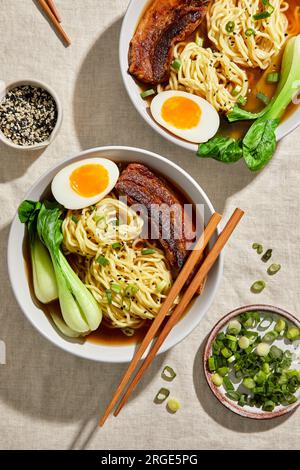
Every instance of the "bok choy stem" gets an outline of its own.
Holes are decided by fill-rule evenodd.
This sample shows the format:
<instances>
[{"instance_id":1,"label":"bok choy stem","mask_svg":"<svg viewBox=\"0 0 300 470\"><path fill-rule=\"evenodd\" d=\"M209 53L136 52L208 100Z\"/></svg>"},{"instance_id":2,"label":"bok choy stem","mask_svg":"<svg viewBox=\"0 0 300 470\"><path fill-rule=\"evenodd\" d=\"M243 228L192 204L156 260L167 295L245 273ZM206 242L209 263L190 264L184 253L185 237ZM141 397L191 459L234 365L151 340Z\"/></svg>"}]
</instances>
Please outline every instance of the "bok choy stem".
<instances>
[{"instance_id":1,"label":"bok choy stem","mask_svg":"<svg viewBox=\"0 0 300 470\"><path fill-rule=\"evenodd\" d=\"M18 210L19 218L21 222L26 224L28 231L30 246L30 251L32 270L34 291L37 298L40 302L46 304L58 298L58 290L53 265L48 250L41 242L37 234L37 218L41 205L39 202L28 201L24 201L20 206Z\"/></svg>"},{"instance_id":2,"label":"bok choy stem","mask_svg":"<svg viewBox=\"0 0 300 470\"><path fill-rule=\"evenodd\" d=\"M42 204L38 215L37 224L38 233L40 238L49 250L53 264L58 286L59 300L63 317L68 327L77 332L82 333L97 329L102 319L102 311L91 293L74 272L64 256L60 248L63 238L61 229L62 221L62 208L56 204L47 204L49 205Z\"/></svg>"}]
</instances>

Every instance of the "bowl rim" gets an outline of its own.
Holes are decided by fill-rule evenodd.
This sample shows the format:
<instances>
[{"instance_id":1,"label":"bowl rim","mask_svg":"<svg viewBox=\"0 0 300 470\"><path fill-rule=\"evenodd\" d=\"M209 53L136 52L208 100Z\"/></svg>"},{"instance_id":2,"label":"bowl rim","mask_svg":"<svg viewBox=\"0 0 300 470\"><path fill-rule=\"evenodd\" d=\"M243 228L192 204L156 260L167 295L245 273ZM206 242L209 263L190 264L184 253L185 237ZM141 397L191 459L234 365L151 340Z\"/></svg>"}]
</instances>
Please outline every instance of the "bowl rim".
<instances>
[{"instance_id":1,"label":"bowl rim","mask_svg":"<svg viewBox=\"0 0 300 470\"><path fill-rule=\"evenodd\" d=\"M63 110L61 102L55 90L51 86L44 82L36 79L24 78L26 79L22 79L6 82L8 83L2 82L4 86L1 86L1 94L0 101L2 101L6 95L8 91L18 86L29 85L46 90L54 100L56 104L57 110L57 118L56 123L48 139L43 142L35 144L22 146L14 143L4 136L0 128L0 140L6 145L16 150L23 150L25 151L36 150L44 148L51 144L57 135L60 129L62 123L63 115Z\"/></svg>"},{"instance_id":2,"label":"bowl rim","mask_svg":"<svg viewBox=\"0 0 300 470\"><path fill-rule=\"evenodd\" d=\"M14 281L13 272L13 256L14 246L12 242L12 237L15 227L18 222L18 214L17 210L11 224L8 238L7 257L8 274L13 293L21 311L37 331L46 339L56 346L65 351L78 357L91 360L97 362L124 363L130 362L132 358L123 357L121 352L119 358L101 359L90 353L82 349L76 350L72 350L68 347L70 343L62 336L58 337L54 336L49 337L42 327L35 323L29 312L22 303L17 285ZM210 200L198 182L177 164L162 156L153 152L141 148L126 146L100 146L80 151L71 155L60 161L44 172L29 189L22 199L27 199L35 188L38 187L45 177L50 173L58 168L65 166L70 162L76 159L83 159L87 156L96 152L115 151L120 151L139 152L168 164L180 172L194 185L201 195L206 206L211 213L215 211L213 206ZM203 316L206 314L214 300L220 285L223 273L224 257L223 251L221 252L218 259L215 264L216 268L215 281L211 289L210 297L207 301ZM161 354L178 344L191 334L194 329L198 326L201 318L190 327L188 332L174 340L170 346L164 343L157 354ZM220 234L220 229L217 227L216 234Z\"/></svg>"},{"instance_id":3,"label":"bowl rim","mask_svg":"<svg viewBox=\"0 0 300 470\"><path fill-rule=\"evenodd\" d=\"M237 308L224 315L215 325L207 336L205 342L202 358L202 365L206 381L212 393L222 405L234 413L246 418L261 420L267 420L276 418L287 414L299 407L300 403L300 398L294 403L276 411L255 413L247 410L241 407L231 400L226 397L211 381L211 373L208 369L207 362L211 352L212 344L216 336L223 327L232 319L245 312L257 310L276 314L281 316L300 327L300 320L289 312L279 307L266 304L252 304Z\"/></svg>"},{"instance_id":4,"label":"bowl rim","mask_svg":"<svg viewBox=\"0 0 300 470\"><path fill-rule=\"evenodd\" d=\"M142 97L140 106L135 100L132 91L133 83L137 88L138 86L134 79L128 74L128 49L131 38L127 37L125 30L132 22L131 17L133 13L136 18L136 10L138 10L139 16L140 18L150 0L145 0L142 2L139 0L130 0L130 2L123 18L119 39L119 62L122 79L126 90L131 102L136 110L146 123L156 132L162 137L172 143L180 147L193 152L196 153L198 148L198 144L191 143L182 139L170 133L153 120L149 113L145 111L142 105ZM300 125L300 105L299 109L294 111L288 118L281 122L279 126L276 130L276 138L277 142L292 132ZM295 119L297 113L298 112L299 116ZM136 23L134 28L136 28L138 23ZM124 60L124 53L126 58Z\"/></svg>"}]
</instances>

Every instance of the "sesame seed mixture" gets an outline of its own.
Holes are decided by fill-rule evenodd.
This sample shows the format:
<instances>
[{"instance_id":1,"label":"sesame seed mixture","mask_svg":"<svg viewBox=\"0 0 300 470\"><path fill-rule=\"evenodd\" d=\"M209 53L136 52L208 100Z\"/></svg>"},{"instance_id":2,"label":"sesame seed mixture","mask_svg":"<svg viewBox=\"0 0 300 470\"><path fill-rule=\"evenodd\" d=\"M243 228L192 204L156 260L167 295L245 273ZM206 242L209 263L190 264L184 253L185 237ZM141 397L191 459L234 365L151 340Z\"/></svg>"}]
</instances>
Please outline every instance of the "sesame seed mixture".
<instances>
[{"instance_id":1,"label":"sesame seed mixture","mask_svg":"<svg viewBox=\"0 0 300 470\"><path fill-rule=\"evenodd\" d=\"M47 91L41 88L28 85L24 85L10 89L0 104L0 129L6 138L12 141L15 145L28 146L44 142L49 138L57 122L57 107L54 99Z\"/></svg>"}]
</instances>

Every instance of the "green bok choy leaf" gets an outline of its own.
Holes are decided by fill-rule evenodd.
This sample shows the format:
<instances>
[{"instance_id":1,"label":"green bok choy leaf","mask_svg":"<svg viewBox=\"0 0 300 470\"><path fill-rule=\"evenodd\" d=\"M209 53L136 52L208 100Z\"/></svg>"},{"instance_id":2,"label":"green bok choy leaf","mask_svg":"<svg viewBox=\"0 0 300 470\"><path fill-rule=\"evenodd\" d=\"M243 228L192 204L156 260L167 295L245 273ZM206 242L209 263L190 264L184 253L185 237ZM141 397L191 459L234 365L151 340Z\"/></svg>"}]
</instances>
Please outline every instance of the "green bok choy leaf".
<instances>
[{"instance_id":1,"label":"green bok choy leaf","mask_svg":"<svg viewBox=\"0 0 300 470\"><path fill-rule=\"evenodd\" d=\"M268 105L259 113L252 113L242 109L237 106L228 114L228 119L232 122L244 119L255 121L241 141L236 141L230 137L215 137L206 143L199 145L197 155L201 157L211 157L227 163L237 161L239 153L237 146L240 148L240 152L244 159L248 167L252 171L257 171L262 169L272 157L276 148L276 134L275 132L286 109L300 89L300 35L288 39L283 56L281 71L281 78L275 95ZM232 148L236 150L233 152L223 151Z\"/></svg>"}]
</instances>

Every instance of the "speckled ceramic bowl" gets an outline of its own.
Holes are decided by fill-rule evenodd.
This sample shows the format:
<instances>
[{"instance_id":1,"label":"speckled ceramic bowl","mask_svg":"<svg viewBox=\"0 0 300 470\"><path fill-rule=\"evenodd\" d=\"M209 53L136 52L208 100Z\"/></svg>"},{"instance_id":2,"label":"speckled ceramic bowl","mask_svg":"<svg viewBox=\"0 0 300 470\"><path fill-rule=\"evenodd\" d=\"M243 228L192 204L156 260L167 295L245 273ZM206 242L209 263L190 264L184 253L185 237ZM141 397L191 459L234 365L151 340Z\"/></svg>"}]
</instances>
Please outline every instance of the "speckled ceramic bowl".
<instances>
[{"instance_id":1,"label":"speckled ceramic bowl","mask_svg":"<svg viewBox=\"0 0 300 470\"><path fill-rule=\"evenodd\" d=\"M217 323L208 336L204 350L203 357L203 363L205 378L212 392L221 403L227 408L238 415L249 418L261 420L270 419L282 416L296 409L300 404L300 388L296 393L298 400L293 404L286 406L278 406L271 412L266 412L254 407L247 406L241 407L235 402L229 399L226 395L225 389L222 387L218 387L213 384L211 378L212 373L208 369L208 360L212 353L212 345L218 333L225 330L229 322L241 314L250 311L256 311L265 312L274 316L276 321L278 316L282 317L299 328L300 328L300 321L291 314L280 308L269 305L262 305L258 304L241 307L227 314ZM290 349L296 345L292 346L284 344L279 346L284 350ZM295 368L300 368L300 365L295 365ZM297 346L300 342L297 340Z\"/></svg>"},{"instance_id":2,"label":"speckled ceramic bowl","mask_svg":"<svg viewBox=\"0 0 300 470\"><path fill-rule=\"evenodd\" d=\"M61 103L58 96L54 90L50 86L45 83L41 81L28 79L24 79L7 83L0 81L0 102L3 100L8 92L9 91L19 86L30 85L34 87L41 88L47 91L54 100L56 104L57 112L57 118L56 123L49 137L45 141L38 143L30 145L19 145L14 143L4 135L0 129L0 141L1 141L8 146L16 150L21 150L25 151L42 149L46 147L54 140L58 133L62 123L63 116L63 112Z\"/></svg>"}]
</instances>

